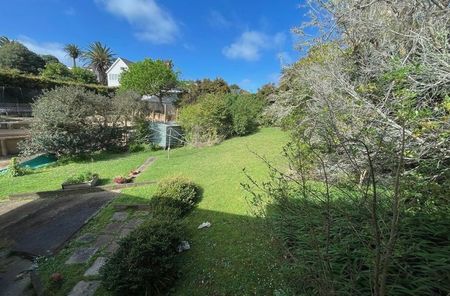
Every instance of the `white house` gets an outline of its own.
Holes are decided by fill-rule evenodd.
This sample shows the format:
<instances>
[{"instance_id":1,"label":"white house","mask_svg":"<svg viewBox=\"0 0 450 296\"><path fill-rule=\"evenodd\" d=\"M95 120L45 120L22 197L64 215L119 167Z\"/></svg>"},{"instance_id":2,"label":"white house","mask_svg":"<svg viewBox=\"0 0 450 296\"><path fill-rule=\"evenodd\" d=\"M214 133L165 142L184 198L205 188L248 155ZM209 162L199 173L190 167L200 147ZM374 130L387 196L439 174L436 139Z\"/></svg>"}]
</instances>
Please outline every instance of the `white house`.
<instances>
[{"instance_id":1,"label":"white house","mask_svg":"<svg viewBox=\"0 0 450 296\"><path fill-rule=\"evenodd\" d=\"M129 69L129 64L130 66L133 62L130 61L126 59L118 57L106 72L107 74L108 87L116 87L120 86L120 82L119 81L121 75L124 71Z\"/></svg>"}]
</instances>

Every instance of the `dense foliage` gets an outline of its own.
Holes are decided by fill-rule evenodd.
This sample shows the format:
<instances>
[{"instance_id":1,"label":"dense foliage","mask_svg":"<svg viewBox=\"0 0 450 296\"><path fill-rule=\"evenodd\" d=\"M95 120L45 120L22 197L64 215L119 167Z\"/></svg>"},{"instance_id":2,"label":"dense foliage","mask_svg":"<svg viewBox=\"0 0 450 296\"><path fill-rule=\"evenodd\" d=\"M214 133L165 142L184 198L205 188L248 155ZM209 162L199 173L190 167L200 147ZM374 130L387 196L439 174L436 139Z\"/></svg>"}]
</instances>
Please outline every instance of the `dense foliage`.
<instances>
[{"instance_id":1,"label":"dense foliage","mask_svg":"<svg viewBox=\"0 0 450 296\"><path fill-rule=\"evenodd\" d=\"M158 185L157 191L150 202L152 217L120 242L118 251L112 256L101 270L102 280L104 287L115 295L160 295L166 293L169 288L173 286L173 282L177 279L179 274L176 257L179 245L185 234L180 219L191 210L195 203L199 201L201 192L199 187L189 180L181 177L163 179Z\"/></svg>"},{"instance_id":2,"label":"dense foliage","mask_svg":"<svg viewBox=\"0 0 450 296\"><path fill-rule=\"evenodd\" d=\"M109 121L108 115L113 111L110 103L110 99L104 96L88 91L81 87L60 87L53 90L47 91L33 104L33 113L34 119L30 127L31 133L30 139L24 141L21 146L23 154L44 153L49 153L59 155L73 155L93 152L99 150L121 146L122 131Z\"/></svg>"},{"instance_id":3,"label":"dense foliage","mask_svg":"<svg viewBox=\"0 0 450 296\"><path fill-rule=\"evenodd\" d=\"M290 164L287 172L271 167L272 180L262 184L252 181L256 187L246 187L252 194L252 200L258 212L266 216L283 243L286 256L286 277L291 295L445 295L449 293L449 203L448 194L450 170L450 113L447 106L450 95L449 54L449 7L445 1L313 1L309 3L311 20L293 31L301 34L312 27L319 34L312 39L303 33L300 45L309 47L309 54L284 71L274 102L265 111L274 121L292 132L292 142L284 151Z\"/></svg>"},{"instance_id":4,"label":"dense foliage","mask_svg":"<svg viewBox=\"0 0 450 296\"><path fill-rule=\"evenodd\" d=\"M106 85L107 83L107 76L106 72L113 62L114 54L110 48L100 42L95 42L90 44L88 49L82 54L83 59L87 62L91 69L96 73L99 83ZM75 66L75 60L74 56L79 56L79 51L77 54L77 48L72 45L67 45L66 50L74 60L74 68Z\"/></svg>"},{"instance_id":5,"label":"dense foliage","mask_svg":"<svg viewBox=\"0 0 450 296\"><path fill-rule=\"evenodd\" d=\"M174 201L173 205L179 209L180 209L181 213L185 214L192 210L192 209L199 201L200 196L201 192L200 188L194 183L186 178L180 177L173 177L171 178L167 178L159 182L157 189L154 195L154 198L168 199L172 199Z\"/></svg>"},{"instance_id":6,"label":"dense foliage","mask_svg":"<svg viewBox=\"0 0 450 296\"><path fill-rule=\"evenodd\" d=\"M212 145L218 143L227 138L233 136L241 136L249 134L256 130L264 106L263 102L259 100L253 95L248 94L234 95L209 94L202 97L195 103L181 108L179 115L179 121L186 133L188 142L194 145Z\"/></svg>"},{"instance_id":7,"label":"dense foliage","mask_svg":"<svg viewBox=\"0 0 450 296\"><path fill-rule=\"evenodd\" d=\"M110 258L105 266L101 270L103 286L115 295L159 295L166 291L171 286L178 275L176 263L177 247L181 240L182 236L182 228L176 217L164 210L163 215L157 215L151 218L121 241L118 251Z\"/></svg>"},{"instance_id":8,"label":"dense foliage","mask_svg":"<svg viewBox=\"0 0 450 296\"><path fill-rule=\"evenodd\" d=\"M24 74L13 70L0 70L0 85L10 88L21 89L21 95L17 97L19 103L32 101L31 100L38 96L45 90L50 90L57 87L68 86L78 86L103 95L110 95L115 93L115 89L93 84L82 84L77 82L56 80L44 78L42 77ZM88 71L87 69L82 71Z\"/></svg>"},{"instance_id":9,"label":"dense foliage","mask_svg":"<svg viewBox=\"0 0 450 296\"><path fill-rule=\"evenodd\" d=\"M174 88L177 84L177 72L176 74L167 62L160 60L145 59L144 61L135 63L129 66L129 70L122 73L120 81L121 85L120 88L124 90L129 90L134 91L142 95L155 95L161 98L166 93Z\"/></svg>"},{"instance_id":10,"label":"dense foliage","mask_svg":"<svg viewBox=\"0 0 450 296\"><path fill-rule=\"evenodd\" d=\"M71 72L70 76L72 81L85 84L95 84L97 83L97 79L94 73L91 71L87 69L79 67L74 67L70 70Z\"/></svg>"},{"instance_id":11,"label":"dense foliage","mask_svg":"<svg viewBox=\"0 0 450 296\"><path fill-rule=\"evenodd\" d=\"M71 72L68 68L68 67L61 63L57 62L50 62L45 65L45 67L41 73L41 76L48 79L59 80L69 80L71 76Z\"/></svg>"},{"instance_id":12,"label":"dense foliage","mask_svg":"<svg viewBox=\"0 0 450 296\"><path fill-rule=\"evenodd\" d=\"M35 53L31 51L26 47L20 43L15 41L10 41L12 42L7 42L0 46L0 68L9 69L16 69L23 72L28 73L36 74L45 67L45 63L44 59Z\"/></svg>"},{"instance_id":13,"label":"dense foliage","mask_svg":"<svg viewBox=\"0 0 450 296\"><path fill-rule=\"evenodd\" d=\"M221 78L217 78L213 80L207 79L192 81L187 81L182 84L182 87L185 91L181 96L179 103L182 107L183 106L191 104L198 102L196 101L203 96L210 94L219 95L230 94L231 90L226 81ZM235 89L239 88L235 84Z\"/></svg>"}]
</instances>

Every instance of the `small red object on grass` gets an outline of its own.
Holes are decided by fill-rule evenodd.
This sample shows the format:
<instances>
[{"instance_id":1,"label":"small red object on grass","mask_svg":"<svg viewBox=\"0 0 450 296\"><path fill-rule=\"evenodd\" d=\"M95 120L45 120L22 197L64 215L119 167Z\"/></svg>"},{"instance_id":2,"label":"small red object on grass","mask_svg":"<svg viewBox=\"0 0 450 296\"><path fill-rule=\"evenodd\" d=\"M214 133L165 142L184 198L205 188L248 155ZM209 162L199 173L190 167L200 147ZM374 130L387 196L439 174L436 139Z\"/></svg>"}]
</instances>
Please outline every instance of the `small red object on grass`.
<instances>
[{"instance_id":1,"label":"small red object on grass","mask_svg":"<svg viewBox=\"0 0 450 296\"><path fill-rule=\"evenodd\" d=\"M57 272L55 273L53 273L50 277L51 281L54 282L61 282L63 279L63 277L61 273Z\"/></svg>"},{"instance_id":2,"label":"small red object on grass","mask_svg":"<svg viewBox=\"0 0 450 296\"><path fill-rule=\"evenodd\" d=\"M133 180L131 178L121 177L123 176L118 176L113 179L114 183L119 184L124 184L129 183Z\"/></svg>"}]
</instances>

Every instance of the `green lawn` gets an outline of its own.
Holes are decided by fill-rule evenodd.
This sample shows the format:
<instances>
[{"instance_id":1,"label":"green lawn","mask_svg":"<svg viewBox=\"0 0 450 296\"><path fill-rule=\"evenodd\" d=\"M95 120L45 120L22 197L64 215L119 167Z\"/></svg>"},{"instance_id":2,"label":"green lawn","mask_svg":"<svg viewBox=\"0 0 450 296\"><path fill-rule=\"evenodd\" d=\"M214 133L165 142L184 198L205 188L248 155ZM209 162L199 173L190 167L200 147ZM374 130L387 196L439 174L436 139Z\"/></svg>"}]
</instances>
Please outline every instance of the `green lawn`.
<instances>
[{"instance_id":1,"label":"green lawn","mask_svg":"<svg viewBox=\"0 0 450 296\"><path fill-rule=\"evenodd\" d=\"M98 173L103 184L111 183L114 177L120 175L126 175L145 161L149 156L149 151L134 153L127 153L119 154L105 153L94 155L90 160L77 161L73 161L67 164L48 167L32 171L28 175L12 178L5 175L0 175L0 201L5 199L8 195L13 194L52 190L60 189L62 182L66 180L69 176L78 174L83 172L90 171L94 173Z\"/></svg>"},{"instance_id":2,"label":"green lawn","mask_svg":"<svg viewBox=\"0 0 450 296\"><path fill-rule=\"evenodd\" d=\"M171 294L176 295L273 295L274 289L283 288L278 264L280 257L276 243L261 220L255 218L249 212L249 207L244 197L245 193L239 184L247 180L241 169L245 168L254 178L261 179L267 177L267 167L251 152L254 151L283 167L284 162L281 156L281 148L287 141L287 135L276 128L266 128L251 136L231 139L217 146L197 149L187 147L172 150L168 159L165 151L139 153L124 158L128 164L128 158L143 160L151 154L159 158L148 170L138 177L138 181L162 179L167 176L182 175L191 178L203 188L203 198L196 209L185 219L191 249L180 255L181 277L177 282ZM89 266L68 267L63 264L77 243L73 242L54 259L49 260L42 268L41 275L45 279L53 272L63 272L67 280L63 287L55 294L64 295L82 277L82 273ZM149 186L124 190L121 197L114 202L142 202L150 198L156 186ZM109 206L83 230L91 232L107 222L113 211ZM205 221L212 222L212 228L198 230L196 226ZM107 295L102 289L95 295ZM107 168L113 169L113 165L107 164ZM63 166L53 169L62 170Z\"/></svg>"}]
</instances>

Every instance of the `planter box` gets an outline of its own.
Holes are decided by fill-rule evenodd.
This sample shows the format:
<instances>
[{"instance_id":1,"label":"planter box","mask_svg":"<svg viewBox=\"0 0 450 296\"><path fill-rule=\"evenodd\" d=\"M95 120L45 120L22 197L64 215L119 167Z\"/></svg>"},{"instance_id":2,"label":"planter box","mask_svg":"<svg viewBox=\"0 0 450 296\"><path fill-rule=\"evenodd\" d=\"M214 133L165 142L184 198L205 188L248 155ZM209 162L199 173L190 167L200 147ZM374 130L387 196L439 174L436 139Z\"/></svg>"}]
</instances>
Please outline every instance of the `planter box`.
<instances>
[{"instance_id":1,"label":"planter box","mask_svg":"<svg viewBox=\"0 0 450 296\"><path fill-rule=\"evenodd\" d=\"M98 176L93 176L95 177L91 180L90 181L76 184L62 184L62 188L63 190L82 189L87 189L93 187L94 187L98 184L99 180Z\"/></svg>"}]
</instances>

